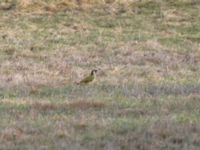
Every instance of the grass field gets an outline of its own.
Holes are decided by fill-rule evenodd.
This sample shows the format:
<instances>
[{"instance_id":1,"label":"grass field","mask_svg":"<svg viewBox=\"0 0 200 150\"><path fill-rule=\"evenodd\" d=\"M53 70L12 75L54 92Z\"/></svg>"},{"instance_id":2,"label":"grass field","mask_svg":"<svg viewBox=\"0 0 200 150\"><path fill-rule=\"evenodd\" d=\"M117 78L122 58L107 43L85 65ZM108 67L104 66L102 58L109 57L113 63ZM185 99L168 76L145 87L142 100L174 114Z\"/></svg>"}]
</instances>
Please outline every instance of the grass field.
<instances>
[{"instance_id":1,"label":"grass field","mask_svg":"<svg viewBox=\"0 0 200 150\"><path fill-rule=\"evenodd\" d=\"M71 3L49 0L39 3L24 0L20 1L0 2L0 119L0 150L11 150L15 149L22 150L53 150L57 149L82 150L198 150L200 146L200 15L200 0L171 0L161 1L157 0L111 1L84 1L80 3ZM84 86L74 84L93 69L99 69L96 80L92 83Z\"/></svg>"}]
</instances>

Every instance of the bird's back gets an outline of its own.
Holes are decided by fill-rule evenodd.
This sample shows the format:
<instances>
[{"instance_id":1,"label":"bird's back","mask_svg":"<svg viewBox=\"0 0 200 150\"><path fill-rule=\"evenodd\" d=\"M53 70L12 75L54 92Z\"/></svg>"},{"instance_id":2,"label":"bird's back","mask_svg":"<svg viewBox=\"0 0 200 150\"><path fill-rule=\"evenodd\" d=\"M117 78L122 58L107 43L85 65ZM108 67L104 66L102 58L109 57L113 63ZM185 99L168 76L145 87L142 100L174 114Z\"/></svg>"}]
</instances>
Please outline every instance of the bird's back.
<instances>
[{"instance_id":1,"label":"bird's back","mask_svg":"<svg viewBox=\"0 0 200 150\"><path fill-rule=\"evenodd\" d=\"M87 83L88 83L94 80L94 76L91 75L87 77L80 81L80 84Z\"/></svg>"}]
</instances>

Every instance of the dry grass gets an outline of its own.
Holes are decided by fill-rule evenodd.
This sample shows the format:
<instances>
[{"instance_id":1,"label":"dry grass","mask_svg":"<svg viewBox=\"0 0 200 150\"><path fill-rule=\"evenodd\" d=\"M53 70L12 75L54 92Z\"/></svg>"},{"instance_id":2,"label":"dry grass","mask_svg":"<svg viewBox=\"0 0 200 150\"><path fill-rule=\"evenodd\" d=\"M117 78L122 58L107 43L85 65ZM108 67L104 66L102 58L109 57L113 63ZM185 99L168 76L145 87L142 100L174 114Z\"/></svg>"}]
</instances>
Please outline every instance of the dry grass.
<instances>
[{"instance_id":1,"label":"dry grass","mask_svg":"<svg viewBox=\"0 0 200 150\"><path fill-rule=\"evenodd\" d=\"M35 109L47 111L50 110L54 110L71 109L77 109L86 110L91 108L92 109L100 109L106 107L106 104L104 102L98 101L80 100L74 100L69 102L65 101L64 103L53 103L46 101L40 101L26 100L22 100L20 99L16 101L5 99L0 102L1 104L10 105L24 105L25 107L29 107Z\"/></svg>"},{"instance_id":2,"label":"dry grass","mask_svg":"<svg viewBox=\"0 0 200 150\"><path fill-rule=\"evenodd\" d=\"M0 10L3 10L8 11L14 9L15 9L20 12L29 12L33 13L34 12L38 14L50 12L52 13L74 9L86 9L100 6L105 5L110 5L110 6L114 11L115 9L114 7L119 4L123 6L128 6L131 1L129 0L64 0L58 1L54 0L40 1L42 0L37 1L31 0L3 0L0 4Z\"/></svg>"},{"instance_id":3,"label":"dry grass","mask_svg":"<svg viewBox=\"0 0 200 150\"><path fill-rule=\"evenodd\" d=\"M200 71L199 37L200 29L199 8L200 4L198 0L159 1L147 0L138 1L118 0L93 1L89 0L78 1L68 0L57 1L51 0L42 1L24 0L0 1L0 4L0 97L0 149L67 149L125 149L141 149L146 150L165 149L199 149L200 145L199 133L200 113L199 109L200 91L199 75ZM95 68L99 69L96 80L90 84L83 86L74 84Z\"/></svg>"}]
</instances>

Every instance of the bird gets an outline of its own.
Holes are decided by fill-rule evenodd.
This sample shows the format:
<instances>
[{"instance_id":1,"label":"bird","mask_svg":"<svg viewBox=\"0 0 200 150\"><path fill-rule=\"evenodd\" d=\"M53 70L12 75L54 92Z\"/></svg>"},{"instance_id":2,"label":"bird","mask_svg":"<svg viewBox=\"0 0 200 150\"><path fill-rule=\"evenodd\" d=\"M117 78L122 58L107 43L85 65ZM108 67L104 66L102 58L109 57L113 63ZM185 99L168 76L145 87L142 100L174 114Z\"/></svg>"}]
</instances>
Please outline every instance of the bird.
<instances>
[{"instance_id":1,"label":"bird","mask_svg":"<svg viewBox=\"0 0 200 150\"><path fill-rule=\"evenodd\" d=\"M93 69L90 74L90 75L84 78L79 82L76 84L87 84L93 81L95 78L97 71L97 69Z\"/></svg>"}]
</instances>

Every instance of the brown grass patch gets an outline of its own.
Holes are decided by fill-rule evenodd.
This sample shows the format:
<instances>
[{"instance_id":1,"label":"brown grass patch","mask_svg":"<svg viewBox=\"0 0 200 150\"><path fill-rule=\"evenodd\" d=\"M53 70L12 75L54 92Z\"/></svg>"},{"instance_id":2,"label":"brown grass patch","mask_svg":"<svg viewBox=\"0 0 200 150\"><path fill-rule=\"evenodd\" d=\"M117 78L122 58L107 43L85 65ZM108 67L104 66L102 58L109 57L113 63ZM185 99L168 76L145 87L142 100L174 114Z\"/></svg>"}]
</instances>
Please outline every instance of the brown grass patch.
<instances>
[{"instance_id":1,"label":"brown grass patch","mask_svg":"<svg viewBox=\"0 0 200 150\"><path fill-rule=\"evenodd\" d=\"M82 121L74 123L74 127L77 129L81 130L82 129L86 129L88 125L86 121Z\"/></svg>"},{"instance_id":2,"label":"brown grass patch","mask_svg":"<svg viewBox=\"0 0 200 150\"><path fill-rule=\"evenodd\" d=\"M16 139L18 139L23 136L24 132L21 128L13 127L9 128L6 128L0 132L0 139L2 139L8 141L12 141Z\"/></svg>"},{"instance_id":3,"label":"brown grass patch","mask_svg":"<svg viewBox=\"0 0 200 150\"><path fill-rule=\"evenodd\" d=\"M60 103L54 104L56 103L42 102L35 102L31 104L31 108L32 107L35 109L43 110L43 111L47 110L51 110L64 109L69 108L80 109L84 110L92 108L95 109L101 108L105 107L105 103L101 102L90 101L86 100L85 101L83 100L79 100L77 101L64 103Z\"/></svg>"},{"instance_id":4,"label":"brown grass patch","mask_svg":"<svg viewBox=\"0 0 200 150\"><path fill-rule=\"evenodd\" d=\"M45 111L50 110L57 110L59 108L58 104L54 104L49 102L35 102L31 104L31 107L34 109Z\"/></svg>"},{"instance_id":5,"label":"brown grass patch","mask_svg":"<svg viewBox=\"0 0 200 150\"><path fill-rule=\"evenodd\" d=\"M21 100L14 100L4 99L6 100L1 100L0 103L1 104L16 105L14 106L21 105L25 105L29 106L34 109L39 110L45 111L50 110L56 110L70 108L86 110L87 109L100 109L105 107L106 106L105 102L96 101L84 100L76 100L71 102L55 103L54 103L47 101L41 100L43 101L37 101L23 99Z\"/></svg>"},{"instance_id":6,"label":"brown grass patch","mask_svg":"<svg viewBox=\"0 0 200 150\"><path fill-rule=\"evenodd\" d=\"M78 101L71 102L67 104L69 106L67 107L82 109L97 108L103 108L107 105L103 102L95 101L82 100L78 100Z\"/></svg>"},{"instance_id":7,"label":"brown grass patch","mask_svg":"<svg viewBox=\"0 0 200 150\"><path fill-rule=\"evenodd\" d=\"M31 0L17 0L17 2L13 1L4 2L0 2L0 10L4 10L6 11L15 8L19 11L32 12L40 13L49 12L54 12L61 11L69 9L85 8L89 8L100 5L108 5L108 3L112 7L117 4L124 4L129 5L126 3L130 3L132 1L128 0L62 0L58 1L54 0L50 1L45 1L37 0L39 1Z\"/></svg>"},{"instance_id":8,"label":"brown grass patch","mask_svg":"<svg viewBox=\"0 0 200 150\"><path fill-rule=\"evenodd\" d=\"M48 2L40 1L36 1L38 2L31 0L21 0L19 3L19 10L33 11L42 12L47 11L52 12L61 11L67 9L71 9L76 8L80 5L85 4L83 3L88 3L89 5L89 1L75 0L70 0L54 1Z\"/></svg>"}]
</instances>

